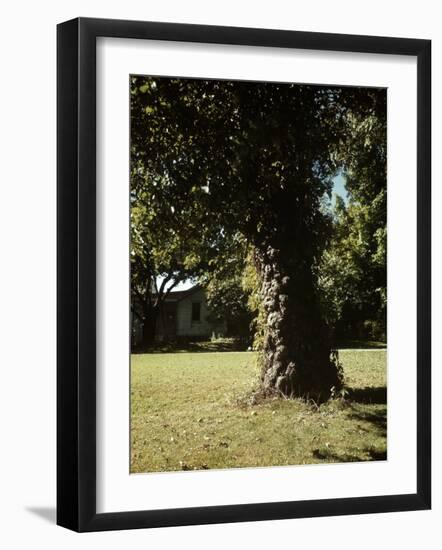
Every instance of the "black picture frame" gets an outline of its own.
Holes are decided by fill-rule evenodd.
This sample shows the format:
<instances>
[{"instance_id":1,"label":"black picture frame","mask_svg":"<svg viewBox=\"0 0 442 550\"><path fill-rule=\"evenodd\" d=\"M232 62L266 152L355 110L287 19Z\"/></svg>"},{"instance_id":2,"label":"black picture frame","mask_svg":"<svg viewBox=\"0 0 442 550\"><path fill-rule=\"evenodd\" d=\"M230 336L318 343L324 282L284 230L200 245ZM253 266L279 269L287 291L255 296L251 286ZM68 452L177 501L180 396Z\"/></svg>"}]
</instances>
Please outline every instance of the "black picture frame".
<instances>
[{"instance_id":1,"label":"black picture frame","mask_svg":"<svg viewBox=\"0 0 442 550\"><path fill-rule=\"evenodd\" d=\"M296 518L430 509L431 503L431 477L430 278L431 110L431 40L331 34L167 23L78 18L57 25L58 58L57 63L57 140L58 178L57 305L58 338L57 344L57 523L76 532ZM108 513L96 513L96 291L96 38L109 37L237 45L295 48L341 52L391 54L417 57L417 358L417 493L366 497L234 505Z\"/></svg>"}]
</instances>

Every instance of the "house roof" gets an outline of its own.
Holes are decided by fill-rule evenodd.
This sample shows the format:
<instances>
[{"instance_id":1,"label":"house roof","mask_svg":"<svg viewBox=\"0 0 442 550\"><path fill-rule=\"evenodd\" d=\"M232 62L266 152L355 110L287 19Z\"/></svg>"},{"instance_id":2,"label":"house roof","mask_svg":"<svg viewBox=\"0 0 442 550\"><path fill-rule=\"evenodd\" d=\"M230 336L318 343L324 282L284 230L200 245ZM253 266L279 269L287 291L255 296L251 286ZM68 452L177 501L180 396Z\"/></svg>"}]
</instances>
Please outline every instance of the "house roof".
<instances>
[{"instance_id":1,"label":"house roof","mask_svg":"<svg viewBox=\"0 0 442 550\"><path fill-rule=\"evenodd\" d=\"M177 302L193 294L202 289L202 287L198 284L197 284L192 287L186 290L176 291L171 291L166 298L165 302Z\"/></svg>"}]
</instances>

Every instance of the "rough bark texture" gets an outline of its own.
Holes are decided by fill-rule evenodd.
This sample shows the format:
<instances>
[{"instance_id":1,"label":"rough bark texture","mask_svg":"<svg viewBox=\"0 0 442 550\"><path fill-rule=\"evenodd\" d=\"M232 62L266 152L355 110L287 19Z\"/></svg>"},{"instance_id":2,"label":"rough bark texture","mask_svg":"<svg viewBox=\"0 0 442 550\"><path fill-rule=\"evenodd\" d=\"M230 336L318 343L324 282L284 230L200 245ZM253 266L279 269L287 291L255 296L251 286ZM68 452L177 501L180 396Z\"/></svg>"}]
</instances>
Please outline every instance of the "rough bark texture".
<instances>
[{"instance_id":1,"label":"rough bark texture","mask_svg":"<svg viewBox=\"0 0 442 550\"><path fill-rule=\"evenodd\" d=\"M289 250L268 245L255 252L256 265L261 279L262 301L266 319L262 361L262 383L264 392L268 394L276 392L288 397L298 397L309 398L319 401L329 398L333 390L338 391L342 386L342 371L336 353L332 352L328 328L322 319L316 296L310 262L304 257L297 257L292 245Z\"/></svg>"}]
</instances>

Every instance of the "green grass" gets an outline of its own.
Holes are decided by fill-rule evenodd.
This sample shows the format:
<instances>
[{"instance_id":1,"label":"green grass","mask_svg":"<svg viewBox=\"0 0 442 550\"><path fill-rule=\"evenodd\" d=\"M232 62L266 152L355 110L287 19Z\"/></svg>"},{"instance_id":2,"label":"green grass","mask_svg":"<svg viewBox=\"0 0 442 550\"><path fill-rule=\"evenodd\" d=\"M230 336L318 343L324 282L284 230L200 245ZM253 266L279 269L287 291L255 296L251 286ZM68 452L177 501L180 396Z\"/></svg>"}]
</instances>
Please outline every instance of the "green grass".
<instances>
[{"instance_id":1,"label":"green grass","mask_svg":"<svg viewBox=\"0 0 442 550\"><path fill-rule=\"evenodd\" d=\"M256 354L252 352L229 352L141 354L132 356L131 389L131 473L143 472L284 465L374 460L386 459L386 350L363 351L344 350L340 352L349 393L344 399L335 399L318 407L299 400L272 399L252 406L244 405L244 397L250 394L257 382Z\"/></svg>"}]
</instances>

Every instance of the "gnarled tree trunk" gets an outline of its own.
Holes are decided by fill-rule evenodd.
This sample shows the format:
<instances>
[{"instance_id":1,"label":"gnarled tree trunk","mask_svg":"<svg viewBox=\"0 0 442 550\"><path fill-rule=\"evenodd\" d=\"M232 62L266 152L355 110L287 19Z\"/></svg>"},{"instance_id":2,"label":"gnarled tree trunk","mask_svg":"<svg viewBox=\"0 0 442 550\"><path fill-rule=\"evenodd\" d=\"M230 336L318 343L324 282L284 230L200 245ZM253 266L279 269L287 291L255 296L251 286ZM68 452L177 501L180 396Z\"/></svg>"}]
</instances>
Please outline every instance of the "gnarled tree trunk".
<instances>
[{"instance_id":1,"label":"gnarled tree trunk","mask_svg":"<svg viewBox=\"0 0 442 550\"><path fill-rule=\"evenodd\" d=\"M261 296L266 319L264 330L264 342L262 356L262 384L264 392L268 394L276 392L288 397L303 397L321 401L330 397L333 388L337 391L342 385L342 372L336 353L332 352L328 328L322 318L316 294L311 263L300 247L305 247L306 243L298 243L298 254L292 240L289 247L283 240L281 243L259 247L255 252L256 265L261 281Z\"/></svg>"}]
</instances>

